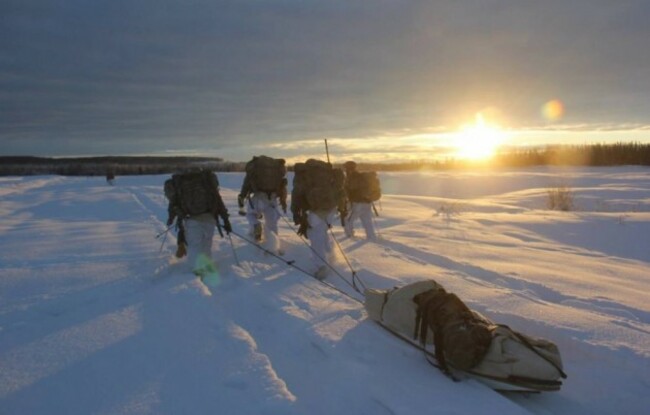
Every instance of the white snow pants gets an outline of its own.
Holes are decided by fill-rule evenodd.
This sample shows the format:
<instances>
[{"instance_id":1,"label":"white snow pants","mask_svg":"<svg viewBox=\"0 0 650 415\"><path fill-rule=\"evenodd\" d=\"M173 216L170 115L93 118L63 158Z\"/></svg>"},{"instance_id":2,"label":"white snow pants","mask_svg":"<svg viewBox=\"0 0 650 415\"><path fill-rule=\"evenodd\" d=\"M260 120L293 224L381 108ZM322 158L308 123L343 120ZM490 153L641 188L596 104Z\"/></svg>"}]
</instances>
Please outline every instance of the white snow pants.
<instances>
[{"instance_id":1,"label":"white snow pants","mask_svg":"<svg viewBox=\"0 0 650 415\"><path fill-rule=\"evenodd\" d=\"M372 218L373 212L371 203L353 202L349 213L345 221L345 233L348 237L352 237L354 234L354 222L356 219L360 219L365 231L367 239L374 240L376 239L376 234Z\"/></svg>"},{"instance_id":2,"label":"white snow pants","mask_svg":"<svg viewBox=\"0 0 650 415\"><path fill-rule=\"evenodd\" d=\"M277 236L278 232L278 227L279 213L277 209L278 203L278 199L275 193L271 193L270 199L267 194L262 192L263 193L255 193L250 199L245 202L247 207L247 212L246 216L249 223L252 235L254 226L261 223L259 218L262 216L264 220L264 236L266 240L271 239L271 232Z\"/></svg>"},{"instance_id":3,"label":"white snow pants","mask_svg":"<svg viewBox=\"0 0 650 415\"><path fill-rule=\"evenodd\" d=\"M336 212L336 208L328 212L309 212L307 218L309 226L307 230L307 235L313 250L312 255L313 262L316 269L325 266L323 259L329 263L333 260L334 251L332 238L328 231L335 218Z\"/></svg>"},{"instance_id":4,"label":"white snow pants","mask_svg":"<svg viewBox=\"0 0 650 415\"><path fill-rule=\"evenodd\" d=\"M214 216L208 213L191 217L185 220L185 225L186 237L188 245L188 262L193 271L205 268L207 264L212 264L211 254L214 231L216 224Z\"/></svg>"}]
</instances>

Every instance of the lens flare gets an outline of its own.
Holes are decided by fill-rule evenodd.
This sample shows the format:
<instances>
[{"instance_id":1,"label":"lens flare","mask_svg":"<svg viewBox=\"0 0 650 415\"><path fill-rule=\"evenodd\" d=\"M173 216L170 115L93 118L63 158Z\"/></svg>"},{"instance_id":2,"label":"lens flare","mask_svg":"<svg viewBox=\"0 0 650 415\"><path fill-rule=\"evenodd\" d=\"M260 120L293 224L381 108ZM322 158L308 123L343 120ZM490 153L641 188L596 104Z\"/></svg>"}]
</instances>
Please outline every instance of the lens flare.
<instances>
[{"instance_id":1,"label":"lens flare","mask_svg":"<svg viewBox=\"0 0 650 415\"><path fill-rule=\"evenodd\" d=\"M556 99L554 99L545 103L542 108L542 113L543 117L549 121L558 121L563 117L564 113L564 106L562 102Z\"/></svg>"},{"instance_id":2,"label":"lens flare","mask_svg":"<svg viewBox=\"0 0 650 415\"><path fill-rule=\"evenodd\" d=\"M216 266L210 257L204 254L199 254L196 260L194 269L198 269L202 271L202 275L201 279L203 283L210 287L216 287L221 283L221 279Z\"/></svg>"}]
</instances>

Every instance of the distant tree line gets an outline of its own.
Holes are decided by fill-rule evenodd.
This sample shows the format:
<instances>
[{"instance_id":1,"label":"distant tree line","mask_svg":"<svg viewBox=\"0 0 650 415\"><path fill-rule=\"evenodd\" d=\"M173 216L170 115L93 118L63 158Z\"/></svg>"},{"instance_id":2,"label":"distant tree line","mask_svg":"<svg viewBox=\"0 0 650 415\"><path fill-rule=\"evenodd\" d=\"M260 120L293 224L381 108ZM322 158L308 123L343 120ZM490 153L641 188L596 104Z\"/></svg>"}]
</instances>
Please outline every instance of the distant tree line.
<instances>
[{"instance_id":1,"label":"distant tree line","mask_svg":"<svg viewBox=\"0 0 650 415\"><path fill-rule=\"evenodd\" d=\"M131 175L160 174L166 174L184 170L194 167L201 167L217 171L231 171L241 168L239 163L227 162L220 158L194 157L120 156L90 157L75 157L55 158L24 156L0 156L0 176L15 175L55 175L78 176Z\"/></svg>"},{"instance_id":2,"label":"distant tree line","mask_svg":"<svg viewBox=\"0 0 650 415\"><path fill-rule=\"evenodd\" d=\"M359 163L359 170L392 171L442 170L484 167L527 167L549 165L594 166L641 165L650 166L650 144L630 143L613 143L615 144L559 145L531 148L517 148L500 152L489 160L471 161L448 158L444 160L428 160L393 163ZM0 176L15 175L56 175L87 176L106 175L110 173L114 175L134 175L169 174L195 167L200 167L218 171L244 171L246 162L229 162L220 158L198 157L113 156L97 157L52 158L24 156L0 156Z\"/></svg>"},{"instance_id":3,"label":"distant tree line","mask_svg":"<svg viewBox=\"0 0 650 415\"><path fill-rule=\"evenodd\" d=\"M615 143L611 144L566 145L547 146L543 148L523 149L517 149L497 155L494 160L495 164L502 166L511 167L546 165L600 166L637 165L650 165L650 144L630 143Z\"/></svg>"},{"instance_id":4,"label":"distant tree line","mask_svg":"<svg viewBox=\"0 0 650 415\"><path fill-rule=\"evenodd\" d=\"M516 148L501 152L489 159L481 160L463 160L451 158L434 161L426 160L397 163L359 163L358 168L362 170L391 171L444 170L496 167L527 167L553 165L580 166L604 166L637 165L650 166L650 144L630 143L616 143L614 144L565 145L558 145L530 148Z\"/></svg>"}]
</instances>

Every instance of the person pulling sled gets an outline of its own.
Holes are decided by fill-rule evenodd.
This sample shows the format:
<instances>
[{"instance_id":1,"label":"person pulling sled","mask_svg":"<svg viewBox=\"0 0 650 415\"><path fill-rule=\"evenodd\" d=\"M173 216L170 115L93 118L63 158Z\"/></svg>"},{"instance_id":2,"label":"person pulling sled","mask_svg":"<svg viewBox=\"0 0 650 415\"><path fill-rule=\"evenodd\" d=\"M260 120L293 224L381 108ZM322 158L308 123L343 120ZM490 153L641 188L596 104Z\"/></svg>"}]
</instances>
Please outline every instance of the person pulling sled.
<instances>
[{"instance_id":1,"label":"person pulling sled","mask_svg":"<svg viewBox=\"0 0 650 415\"><path fill-rule=\"evenodd\" d=\"M334 169L330 163L314 159L310 159L303 163L296 163L294 167L294 177L291 201L291 210L295 224L299 226L298 234L309 239L313 254L314 276L319 279L325 279L327 272L327 265L333 258L334 253L332 237L328 232L337 214L337 210L342 213L345 209L345 198L343 186L344 177L341 169Z\"/></svg>"}]
</instances>

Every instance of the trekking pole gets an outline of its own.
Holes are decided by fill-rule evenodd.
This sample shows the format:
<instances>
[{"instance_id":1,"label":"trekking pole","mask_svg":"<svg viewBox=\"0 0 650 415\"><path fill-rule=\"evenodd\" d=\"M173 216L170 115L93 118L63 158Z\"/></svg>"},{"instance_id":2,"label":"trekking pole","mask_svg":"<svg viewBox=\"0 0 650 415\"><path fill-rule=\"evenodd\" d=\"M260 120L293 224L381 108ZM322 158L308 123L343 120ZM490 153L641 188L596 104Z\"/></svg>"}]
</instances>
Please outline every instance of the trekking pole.
<instances>
[{"instance_id":1,"label":"trekking pole","mask_svg":"<svg viewBox=\"0 0 650 415\"><path fill-rule=\"evenodd\" d=\"M328 164L331 164L330 161L329 151L328 146L327 139L324 139L326 151L327 159Z\"/></svg>"},{"instance_id":2,"label":"trekking pole","mask_svg":"<svg viewBox=\"0 0 650 415\"><path fill-rule=\"evenodd\" d=\"M216 224L217 229L219 234L222 239L224 235L223 234L222 227L220 223L218 218L215 218Z\"/></svg>"},{"instance_id":3,"label":"trekking pole","mask_svg":"<svg viewBox=\"0 0 650 415\"><path fill-rule=\"evenodd\" d=\"M231 234L229 233L228 232L228 236L233 253L235 259L238 266L241 266L235 249Z\"/></svg>"},{"instance_id":4,"label":"trekking pole","mask_svg":"<svg viewBox=\"0 0 650 415\"><path fill-rule=\"evenodd\" d=\"M371 205L373 210L375 214L375 216L379 217L379 214L376 207L374 202L372 202Z\"/></svg>"},{"instance_id":5,"label":"trekking pole","mask_svg":"<svg viewBox=\"0 0 650 415\"><path fill-rule=\"evenodd\" d=\"M165 230L161 232L156 235L155 239L157 239L162 236L165 235L166 238L166 235L174 225L174 223L170 224Z\"/></svg>"},{"instance_id":6,"label":"trekking pole","mask_svg":"<svg viewBox=\"0 0 650 415\"><path fill-rule=\"evenodd\" d=\"M371 219L373 223L375 230L376 233L378 237L383 239L383 236L382 236L376 221L374 217L371 216Z\"/></svg>"},{"instance_id":7,"label":"trekking pole","mask_svg":"<svg viewBox=\"0 0 650 415\"><path fill-rule=\"evenodd\" d=\"M164 237L163 237L159 251L159 254L162 253L163 247L164 245L168 234L169 228L164 233Z\"/></svg>"}]
</instances>

